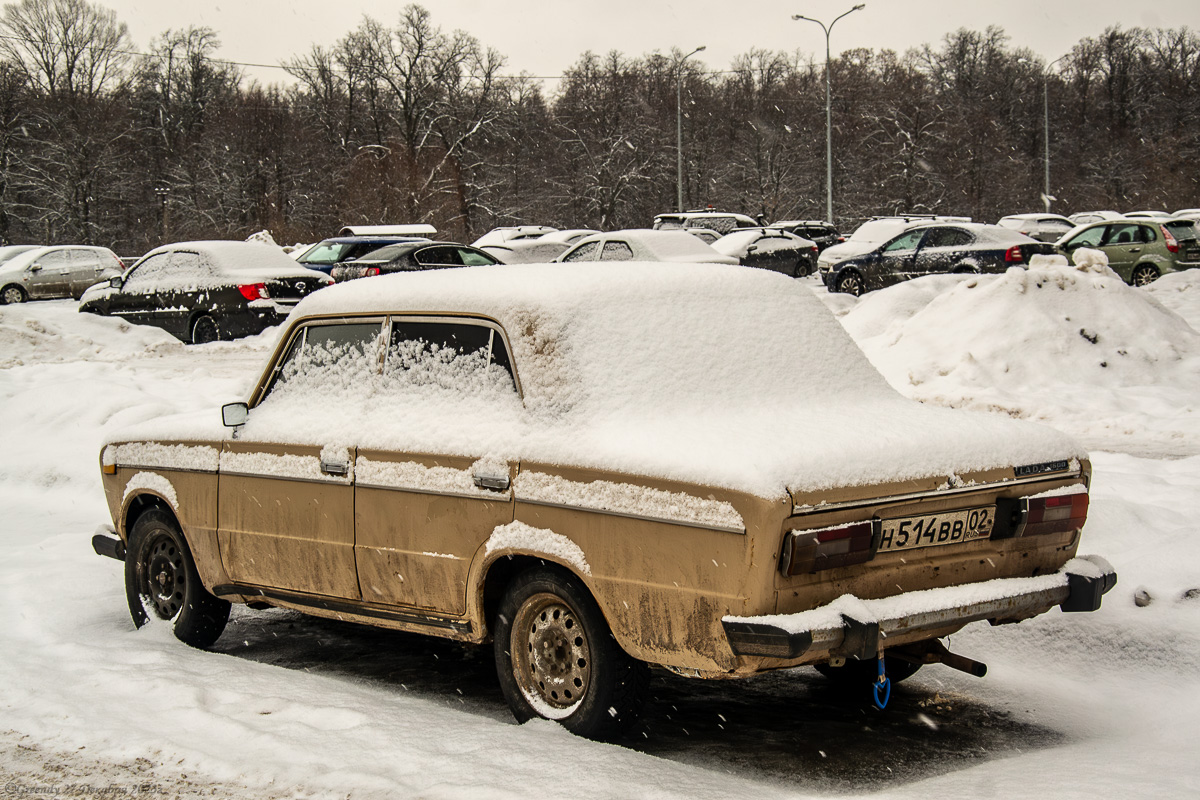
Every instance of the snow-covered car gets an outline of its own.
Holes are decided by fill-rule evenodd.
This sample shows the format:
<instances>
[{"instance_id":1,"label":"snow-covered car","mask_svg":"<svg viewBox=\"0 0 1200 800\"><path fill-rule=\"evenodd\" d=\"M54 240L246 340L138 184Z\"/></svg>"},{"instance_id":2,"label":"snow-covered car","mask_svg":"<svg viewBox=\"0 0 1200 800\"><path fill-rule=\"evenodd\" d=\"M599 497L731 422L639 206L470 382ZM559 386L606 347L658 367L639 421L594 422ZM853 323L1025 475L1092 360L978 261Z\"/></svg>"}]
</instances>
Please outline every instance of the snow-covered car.
<instances>
[{"instance_id":1,"label":"snow-covered car","mask_svg":"<svg viewBox=\"0 0 1200 800\"><path fill-rule=\"evenodd\" d=\"M471 243L473 247L482 248L489 245L503 244L513 241L538 238L544 235L557 232L556 228L547 226L523 225L521 226L506 226L494 228Z\"/></svg>"},{"instance_id":2,"label":"snow-covered car","mask_svg":"<svg viewBox=\"0 0 1200 800\"><path fill-rule=\"evenodd\" d=\"M690 233L682 229L669 230L630 229L586 236L556 258L556 262L621 261L708 263L738 264L738 259L718 252Z\"/></svg>"},{"instance_id":3,"label":"snow-covered car","mask_svg":"<svg viewBox=\"0 0 1200 800\"><path fill-rule=\"evenodd\" d=\"M814 242L817 246L820 253L829 247L845 242L847 237L841 235L832 223L818 220L785 220L772 223L769 227L785 230L796 235Z\"/></svg>"},{"instance_id":4,"label":"snow-covered car","mask_svg":"<svg viewBox=\"0 0 1200 800\"><path fill-rule=\"evenodd\" d=\"M935 661L982 675L982 665L946 650L939 640L974 621L1016 622L1053 610L1094 611L1116 576L1102 558L1075 557L1088 507L1089 460L1070 437L1035 423L929 406L901 397L878 373L827 308L802 284L778 274L728 265L615 263L600 271L557 264L434 270L339 284L302 300L247 400L198 414L157 419L108 438L99 458L112 523L92 538L96 553L123 560L129 610L136 624L168 619L176 638L206 648L222 636L232 603L289 608L313 615L491 645L504 696L518 719L549 718L582 735L608 739L629 726L647 696L650 664L696 678L737 678L808 663L871 694Z\"/></svg>"},{"instance_id":5,"label":"snow-covered car","mask_svg":"<svg viewBox=\"0 0 1200 800\"><path fill-rule=\"evenodd\" d=\"M742 265L772 270L797 278L809 275L815 270L818 248L814 242L780 229L768 227L736 230L722 237L710 246L718 252L737 258Z\"/></svg>"},{"instance_id":6,"label":"snow-covered car","mask_svg":"<svg viewBox=\"0 0 1200 800\"><path fill-rule=\"evenodd\" d=\"M550 263L570 247L569 243L561 241L545 240L543 236L538 238L513 240L500 244L486 245L479 249L501 262L507 264L530 263Z\"/></svg>"},{"instance_id":7,"label":"snow-covered car","mask_svg":"<svg viewBox=\"0 0 1200 800\"><path fill-rule=\"evenodd\" d=\"M971 222L970 218L963 217L920 215L875 217L863 223L843 242L829 246L819 253L817 267L824 274L829 268L843 260L866 253L882 243L912 227L936 221L949 222Z\"/></svg>"},{"instance_id":8,"label":"snow-covered car","mask_svg":"<svg viewBox=\"0 0 1200 800\"><path fill-rule=\"evenodd\" d=\"M737 229L762 226L764 222L743 214L707 209L664 213L655 216L652 225L653 230L681 230L689 228L708 228L724 234Z\"/></svg>"},{"instance_id":9,"label":"snow-covered car","mask_svg":"<svg viewBox=\"0 0 1200 800\"><path fill-rule=\"evenodd\" d=\"M278 247L257 242L203 241L168 244L150 251L124 273L85 291L78 311L118 317L129 322L157 326L185 342L196 344L256 334L283 321L300 299L332 283L330 276L298 265Z\"/></svg>"},{"instance_id":10,"label":"snow-covered car","mask_svg":"<svg viewBox=\"0 0 1200 800\"><path fill-rule=\"evenodd\" d=\"M72 246L11 246L0 248L0 304L20 303L30 299L79 298L90 287L122 272L124 267L120 260L111 250L102 247Z\"/></svg>"},{"instance_id":11,"label":"snow-covered car","mask_svg":"<svg viewBox=\"0 0 1200 800\"><path fill-rule=\"evenodd\" d=\"M1074 228L1076 224L1066 217L1057 214L1035 213L1007 215L998 220L997 225L1011 229L1037 240L1052 243L1061 238L1063 234Z\"/></svg>"},{"instance_id":12,"label":"snow-covered car","mask_svg":"<svg viewBox=\"0 0 1200 800\"><path fill-rule=\"evenodd\" d=\"M1034 255L1050 255L1056 252L1055 245L1038 241L1005 227L976 223L925 223L909 227L862 254L841 260L829 267L822 267L820 275L829 291L857 295L917 277L942 273L993 273L1027 265Z\"/></svg>"}]
</instances>

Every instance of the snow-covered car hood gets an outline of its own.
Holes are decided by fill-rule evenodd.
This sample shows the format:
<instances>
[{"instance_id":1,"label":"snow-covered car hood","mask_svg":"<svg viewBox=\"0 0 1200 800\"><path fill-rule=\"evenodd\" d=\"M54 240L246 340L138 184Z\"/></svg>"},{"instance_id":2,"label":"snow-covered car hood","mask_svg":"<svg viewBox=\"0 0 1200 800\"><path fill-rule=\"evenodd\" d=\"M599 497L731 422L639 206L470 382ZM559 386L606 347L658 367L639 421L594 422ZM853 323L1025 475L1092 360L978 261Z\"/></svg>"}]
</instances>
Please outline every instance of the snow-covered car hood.
<instances>
[{"instance_id":1,"label":"snow-covered car hood","mask_svg":"<svg viewBox=\"0 0 1200 800\"><path fill-rule=\"evenodd\" d=\"M474 314L498 320L507 332L524 399L483 400L469 393L433 392L386 404L366 386L332 418L322 397L272 409L271 399L252 410L242 438L413 452L436 452L585 467L743 491L770 498L835 488L954 476L968 472L1083 457L1083 450L1066 435L1033 423L921 405L893 391L811 290L780 274L723 265L611 262L600 271L594 264L510 265L403 274L341 284L303 299L292 318L394 310ZM187 440L191 426L155 423L132 434L140 438Z\"/></svg>"},{"instance_id":2,"label":"snow-covered car hood","mask_svg":"<svg viewBox=\"0 0 1200 800\"><path fill-rule=\"evenodd\" d=\"M818 256L818 266L833 265L847 259L869 252L880 244L876 242L858 242L850 240L827 248Z\"/></svg>"}]
</instances>

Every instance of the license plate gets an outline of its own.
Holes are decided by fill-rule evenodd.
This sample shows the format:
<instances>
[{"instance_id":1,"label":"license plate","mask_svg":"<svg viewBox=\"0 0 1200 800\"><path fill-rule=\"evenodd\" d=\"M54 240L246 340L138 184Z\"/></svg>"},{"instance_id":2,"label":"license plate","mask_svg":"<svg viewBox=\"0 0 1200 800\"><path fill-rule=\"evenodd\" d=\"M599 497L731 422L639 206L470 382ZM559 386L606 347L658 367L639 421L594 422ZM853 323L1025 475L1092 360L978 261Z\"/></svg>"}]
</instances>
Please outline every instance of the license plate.
<instances>
[{"instance_id":1,"label":"license plate","mask_svg":"<svg viewBox=\"0 0 1200 800\"><path fill-rule=\"evenodd\" d=\"M950 544L986 538L991 534L995 516L995 506L986 506L972 509L913 517L881 520L881 535L878 552L884 552Z\"/></svg>"}]
</instances>

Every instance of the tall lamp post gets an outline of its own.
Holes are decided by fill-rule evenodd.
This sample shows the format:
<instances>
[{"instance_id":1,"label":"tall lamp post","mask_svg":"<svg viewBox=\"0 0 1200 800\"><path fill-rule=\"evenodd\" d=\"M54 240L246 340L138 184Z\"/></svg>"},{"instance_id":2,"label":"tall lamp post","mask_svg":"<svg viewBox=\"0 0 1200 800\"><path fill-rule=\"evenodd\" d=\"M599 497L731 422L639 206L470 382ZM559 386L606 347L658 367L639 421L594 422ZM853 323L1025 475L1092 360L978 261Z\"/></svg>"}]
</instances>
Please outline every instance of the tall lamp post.
<instances>
[{"instance_id":1,"label":"tall lamp post","mask_svg":"<svg viewBox=\"0 0 1200 800\"><path fill-rule=\"evenodd\" d=\"M1059 57L1047 65L1043 74L1044 126L1044 189L1042 198L1046 213L1050 212L1052 202L1055 198L1051 195L1050 176L1050 130L1048 108L1048 85L1051 68L1060 61L1067 58L1068 54Z\"/></svg>"},{"instance_id":2,"label":"tall lamp post","mask_svg":"<svg viewBox=\"0 0 1200 800\"><path fill-rule=\"evenodd\" d=\"M683 195L683 160L682 137L682 111L681 98L682 70L684 61L689 57L705 50L706 46L702 45L678 59L676 63L677 83L677 211L682 212L684 208Z\"/></svg>"},{"instance_id":3,"label":"tall lamp post","mask_svg":"<svg viewBox=\"0 0 1200 800\"><path fill-rule=\"evenodd\" d=\"M833 223L832 188L832 141L831 108L830 46L830 33L837 21L851 13L865 8L865 4L858 4L836 18L827 26L821 21L798 14L792 16L793 20L803 20L813 22L821 26L826 38L826 106L827 140L826 154L827 158L827 177L826 184L827 206L827 221Z\"/></svg>"}]
</instances>

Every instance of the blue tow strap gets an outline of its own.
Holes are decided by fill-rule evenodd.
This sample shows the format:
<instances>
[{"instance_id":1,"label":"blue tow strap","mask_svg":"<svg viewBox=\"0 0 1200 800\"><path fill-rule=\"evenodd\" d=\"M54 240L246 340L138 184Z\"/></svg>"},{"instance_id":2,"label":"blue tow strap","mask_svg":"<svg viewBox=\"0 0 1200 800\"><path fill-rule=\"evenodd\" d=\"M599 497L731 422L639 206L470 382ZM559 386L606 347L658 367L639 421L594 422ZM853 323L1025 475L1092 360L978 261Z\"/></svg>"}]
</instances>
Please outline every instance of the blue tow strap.
<instances>
[{"instance_id":1,"label":"blue tow strap","mask_svg":"<svg viewBox=\"0 0 1200 800\"><path fill-rule=\"evenodd\" d=\"M890 680L885 676L884 657L880 653L878 660L877 678L873 685L873 695L875 705L881 710L885 709L890 699L891 685Z\"/></svg>"}]
</instances>

